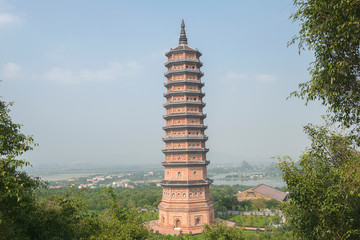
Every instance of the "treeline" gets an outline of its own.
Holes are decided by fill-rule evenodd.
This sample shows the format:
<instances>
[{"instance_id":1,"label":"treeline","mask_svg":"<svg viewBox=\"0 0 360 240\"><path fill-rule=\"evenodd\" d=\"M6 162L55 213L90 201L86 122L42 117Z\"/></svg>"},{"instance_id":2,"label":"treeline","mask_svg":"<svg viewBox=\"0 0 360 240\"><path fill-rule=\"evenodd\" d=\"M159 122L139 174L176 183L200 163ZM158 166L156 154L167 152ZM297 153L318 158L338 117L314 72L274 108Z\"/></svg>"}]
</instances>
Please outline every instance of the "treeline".
<instances>
[{"instance_id":1,"label":"treeline","mask_svg":"<svg viewBox=\"0 0 360 240\"><path fill-rule=\"evenodd\" d=\"M0 239L40 239L62 239L66 240L79 239L98 239L102 240L119 239L132 239L136 240L147 239L216 239L223 237L226 239L245 239L241 229L235 228L228 228L224 225L220 223L205 227L204 234L197 236L186 235L174 236L159 235L147 229L146 224L147 219L138 210L122 207L113 188L105 188L98 191L74 191L72 189L56 193L60 195L54 195L53 191L42 190L42 195L39 200L31 192L31 188L27 193L29 198L25 199L25 195L21 195L21 200L17 202L14 198L15 205L0 209L2 213L7 213L10 215L2 215L0 226ZM91 199L94 196L101 196L99 203L101 210L94 205L88 207L87 203L95 202L97 198ZM80 196L88 196L90 199L85 199ZM150 189L149 193L155 189Z\"/></svg>"},{"instance_id":2,"label":"treeline","mask_svg":"<svg viewBox=\"0 0 360 240\"><path fill-rule=\"evenodd\" d=\"M236 185L232 186L226 185L211 185L210 190L211 196L215 206L216 211L236 210L245 211L257 210L267 208L273 210L278 209L278 201L274 200L264 201L266 200L261 199L253 201L245 201L239 202L234 195L240 191L244 191L252 186ZM134 209L146 211L151 211L157 208L162 198L162 187L152 187L148 186L134 189L120 188L115 188L112 190L116 196L115 200L119 206L128 209ZM100 188L90 189L92 188L80 189L70 187L69 188L53 189L39 189L35 192L38 199L43 200L50 196L56 195L61 196L74 196L82 200L90 211L100 212L108 208L107 199L107 193L106 188Z\"/></svg>"},{"instance_id":3,"label":"treeline","mask_svg":"<svg viewBox=\"0 0 360 240\"><path fill-rule=\"evenodd\" d=\"M278 209L279 202L275 200L271 200L267 201L263 199L261 199L250 201L250 200L239 202L235 196L238 192L246 190L252 186L238 185L239 184L231 186L227 185L212 185L210 188L211 197L214 203L216 211L222 211L233 210L246 211L257 210L267 208L273 210Z\"/></svg>"},{"instance_id":4,"label":"treeline","mask_svg":"<svg viewBox=\"0 0 360 240\"><path fill-rule=\"evenodd\" d=\"M115 200L119 206L129 209L141 208L145 208L149 210L156 208L160 202L162 195L162 188L158 187L142 187L140 188L131 189L123 188L115 188L112 190L116 196ZM83 200L89 210L97 212L100 212L108 208L108 194L106 190L108 188L96 188L92 189L90 188L80 189L74 188L68 187L70 188L52 189L39 189L36 193L37 197L41 200L45 199L50 196L54 195L58 195L62 196L69 195L76 197Z\"/></svg>"}]
</instances>

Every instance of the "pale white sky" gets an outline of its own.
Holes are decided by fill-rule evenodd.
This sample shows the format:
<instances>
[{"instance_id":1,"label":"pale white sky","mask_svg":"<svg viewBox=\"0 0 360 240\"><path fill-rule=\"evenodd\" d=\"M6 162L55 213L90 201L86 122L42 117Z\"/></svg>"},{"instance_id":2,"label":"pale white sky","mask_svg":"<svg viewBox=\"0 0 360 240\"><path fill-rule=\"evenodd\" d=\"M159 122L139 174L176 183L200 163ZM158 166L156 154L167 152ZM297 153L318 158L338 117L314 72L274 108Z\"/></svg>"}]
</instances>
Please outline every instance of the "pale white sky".
<instances>
[{"instance_id":1,"label":"pale white sky","mask_svg":"<svg viewBox=\"0 0 360 240\"><path fill-rule=\"evenodd\" d=\"M181 21L184 17L189 45L200 50L203 54L202 58L206 96L204 100L207 104L205 108L209 151L208 158L214 163L252 161L270 161L271 157L279 155L289 155L297 157L309 143L301 128L309 122L320 123L323 107L316 103L305 106L303 101L296 99L285 100L289 93L297 89L298 84L308 79L307 69L312 58L311 53L304 53L300 57L296 46L287 48L287 43L298 30L298 23L292 23L288 18L293 8L288 0L270 1L180 1L138 1L91 1L0 0L0 80L0 95L6 101L15 101L11 113L15 121L23 124L25 133L33 135L40 146L25 156L35 167L44 163L52 165L67 165L71 163L110 164L128 165L159 164L164 159L161 150L165 146L161 139L163 135L164 93L165 51L177 47Z\"/></svg>"}]
</instances>

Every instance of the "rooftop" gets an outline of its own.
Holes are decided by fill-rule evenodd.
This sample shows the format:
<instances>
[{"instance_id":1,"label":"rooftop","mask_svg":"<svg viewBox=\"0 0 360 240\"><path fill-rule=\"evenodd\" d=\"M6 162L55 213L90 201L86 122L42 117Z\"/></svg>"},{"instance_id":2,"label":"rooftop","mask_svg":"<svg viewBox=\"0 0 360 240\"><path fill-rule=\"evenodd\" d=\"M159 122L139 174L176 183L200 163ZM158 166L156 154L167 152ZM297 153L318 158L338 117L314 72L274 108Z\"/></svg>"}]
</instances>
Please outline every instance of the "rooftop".
<instances>
[{"instance_id":1,"label":"rooftop","mask_svg":"<svg viewBox=\"0 0 360 240\"><path fill-rule=\"evenodd\" d=\"M259 184L259 185L244 191L240 193L239 194L243 193L243 192L252 191L260 194L265 195L269 197L278 201L283 201L286 199L287 193L271 187L265 184Z\"/></svg>"}]
</instances>

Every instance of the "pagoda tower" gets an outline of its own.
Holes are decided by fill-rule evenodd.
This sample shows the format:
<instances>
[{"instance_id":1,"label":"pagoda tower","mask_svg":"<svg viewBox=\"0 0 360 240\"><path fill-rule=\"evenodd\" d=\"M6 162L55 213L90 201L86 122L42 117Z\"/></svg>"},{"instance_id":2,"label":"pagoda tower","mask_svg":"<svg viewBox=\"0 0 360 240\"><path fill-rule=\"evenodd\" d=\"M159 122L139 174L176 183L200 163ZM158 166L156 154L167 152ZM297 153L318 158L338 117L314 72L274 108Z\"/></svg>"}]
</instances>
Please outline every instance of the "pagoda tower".
<instances>
[{"instance_id":1,"label":"pagoda tower","mask_svg":"<svg viewBox=\"0 0 360 240\"><path fill-rule=\"evenodd\" d=\"M207 177L207 166L209 162L206 158L206 154L209 150L204 146L208 138L204 132L207 127L203 124L207 114L202 113L205 106L202 98L206 95L201 91L204 84L200 81L203 74L200 70L202 64L199 58L202 54L196 49L192 48L187 45L187 40L184 21L182 21L179 42L179 46L169 51L165 54L168 60L165 64L167 71L165 75L168 81L164 84L167 90L164 96L166 99L164 106L167 114L163 116L166 121L166 126L163 128L166 133L162 140L166 143L166 147L163 151L165 155L165 160L161 163L165 168L164 180L161 183L163 190L162 202L159 205L159 218L157 230L161 233L169 233L176 234L180 232L197 234L202 232L204 224L211 224L214 219L214 206L210 196L209 186L213 181Z\"/></svg>"}]
</instances>

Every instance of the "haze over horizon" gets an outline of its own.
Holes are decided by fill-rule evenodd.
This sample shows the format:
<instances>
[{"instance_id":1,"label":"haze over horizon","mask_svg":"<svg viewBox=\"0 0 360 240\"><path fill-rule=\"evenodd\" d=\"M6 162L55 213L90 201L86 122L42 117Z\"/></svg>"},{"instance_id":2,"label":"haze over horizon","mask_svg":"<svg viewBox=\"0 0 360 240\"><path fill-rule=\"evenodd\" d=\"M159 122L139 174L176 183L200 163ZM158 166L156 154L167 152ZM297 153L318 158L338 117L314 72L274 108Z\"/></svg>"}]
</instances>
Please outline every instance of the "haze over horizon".
<instances>
[{"instance_id":1,"label":"haze over horizon","mask_svg":"<svg viewBox=\"0 0 360 240\"><path fill-rule=\"evenodd\" d=\"M258 162L272 161L271 156L288 155L297 158L309 143L301 128L308 123L321 124L321 115L326 109L318 103L310 103L307 107L302 99L285 99L297 88L298 84L308 80L307 68L312 59L311 53L303 52L299 57L297 46L287 47L287 43L299 29L297 23L292 23L288 18L293 10L290 1L229 1L225 4L217 1L185 1L181 4L165 1L73 1L65 0L60 2L40 0L35 2L20 0L11 1L0 0L0 42L3 47L0 56L0 84L2 100L14 102L11 114L15 122L23 124L23 132L34 136L39 146L23 156L36 167L42 164L64 165L78 162L95 165L107 164L124 165L160 164L164 157L161 151L165 145L162 141L165 109L163 108L165 87L165 52L178 45L181 19L185 20L188 45L201 51L206 95L204 99L208 140L206 145L210 150L206 157L214 164L239 161Z\"/></svg>"}]
</instances>

